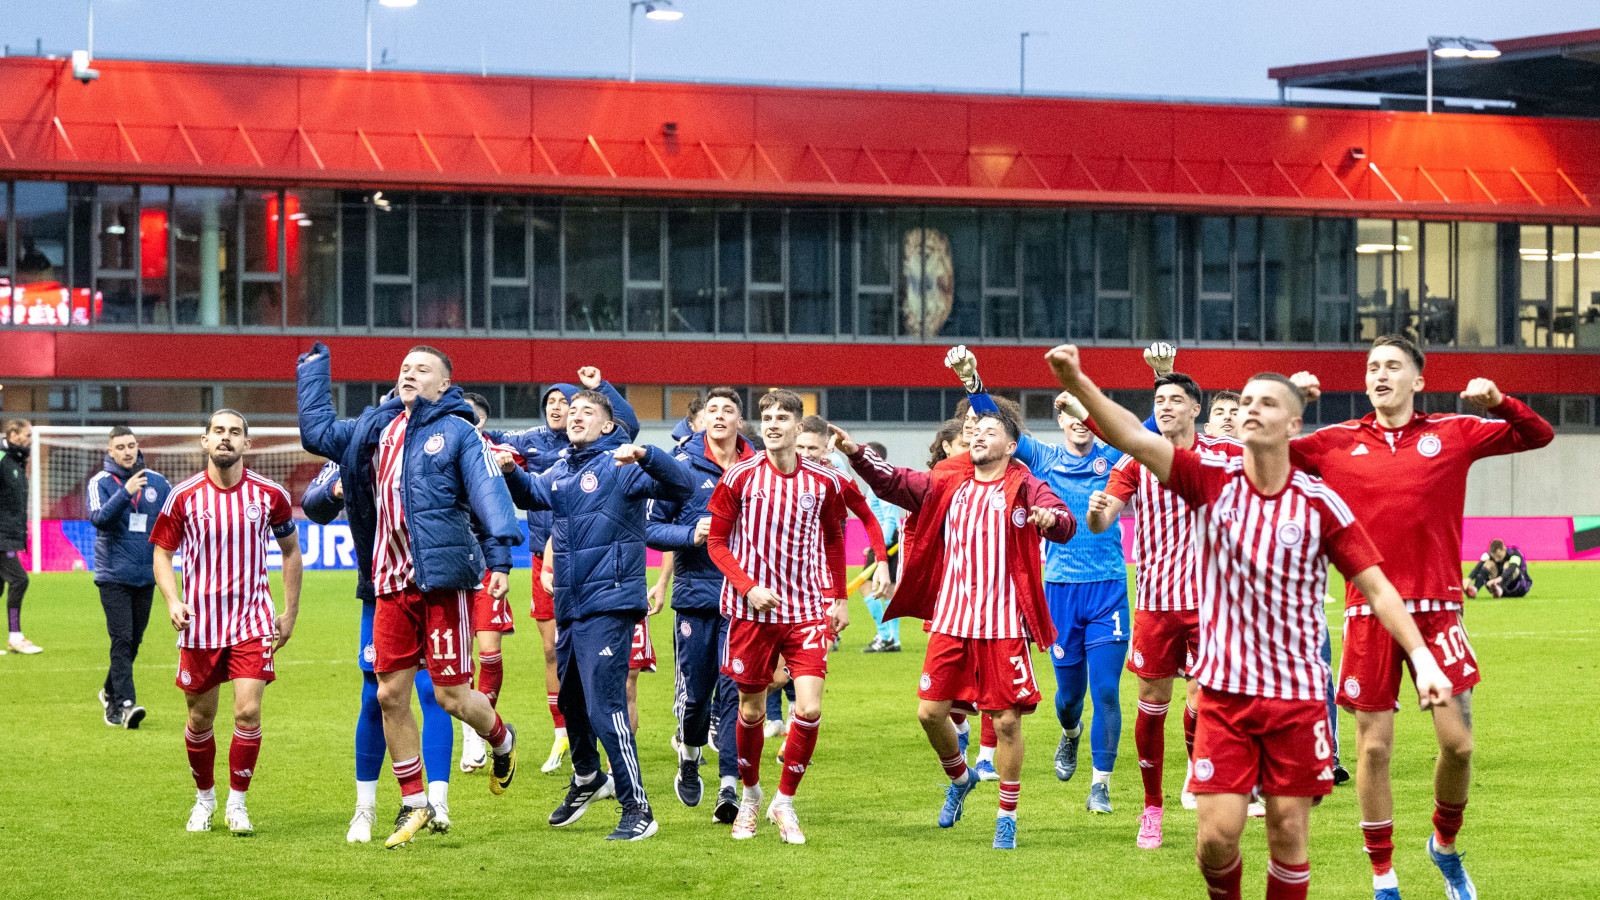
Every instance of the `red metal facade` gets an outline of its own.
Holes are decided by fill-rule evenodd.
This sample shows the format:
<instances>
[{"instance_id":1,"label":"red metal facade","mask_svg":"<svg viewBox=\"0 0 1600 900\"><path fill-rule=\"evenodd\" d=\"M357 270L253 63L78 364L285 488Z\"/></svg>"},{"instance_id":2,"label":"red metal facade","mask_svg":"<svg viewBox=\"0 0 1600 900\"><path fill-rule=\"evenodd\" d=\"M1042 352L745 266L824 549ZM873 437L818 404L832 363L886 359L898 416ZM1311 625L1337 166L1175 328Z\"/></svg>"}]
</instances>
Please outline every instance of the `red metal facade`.
<instances>
[{"instance_id":1,"label":"red metal facade","mask_svg":"<svg viewBox=\"0 0 1600 900\"><path fill-rule=\"evenodd\" d=\"M72 80L67 60L0 59L0 174L6 177L350 186L971 204L1080 204L1161 208L1600 222L1600 122L1483 116L764 87L591 81L96 60L102 77L88 86Z\"/></svg>"}]
</instances>

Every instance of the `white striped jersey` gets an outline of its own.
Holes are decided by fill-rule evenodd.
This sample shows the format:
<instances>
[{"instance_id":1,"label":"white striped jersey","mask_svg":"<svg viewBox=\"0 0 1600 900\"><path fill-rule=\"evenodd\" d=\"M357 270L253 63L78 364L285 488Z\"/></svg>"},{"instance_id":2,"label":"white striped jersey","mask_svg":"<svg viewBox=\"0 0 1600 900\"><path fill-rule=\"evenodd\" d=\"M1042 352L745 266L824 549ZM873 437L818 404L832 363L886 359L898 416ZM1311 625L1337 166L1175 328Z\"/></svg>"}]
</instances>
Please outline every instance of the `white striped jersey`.
<instances>
[{"instance_id":1,"label":"white striped jersey","mask_svg":"<svg viewBox=\"0 0 1600 900\"><path fill-rule=\"evenodd\" d=\"M1114 467L1105 491L1125 503L1136 500L1133 550L1137 569L1136 590L1136 609L1144 611L1191 611L1199 608L1199 569L1193 547L1193 533L1196 521L1189 504L1158 481L1150 472L1131 456L1125 456ZM1197 451L1228 456L1242 455L1243 446L1233 439L1198 435L1194 447Z\"/></svg>"},{"instance_id":2,"label":"white striped jersey","mask_svg":"<svg viewBox=\"0 0 1600 900\"><path fill-rule=\"evenodd\" d=\"M1003 480L981 482L972 477L954 491L944 521L944 570L930 631L960 638L998 639L1027 637L1017 598L1017 590L1006 563L1007 509Z\"/></svg>"},{"instance_id":3,"label":"white striped jersey","mask_svg":"<svg viewBox=\"0 0 1600 900\"><path fill-rule=\"evenodd\" d=\"M1200 635L1194 675L1205 689L1285 700L1325 700L1329 667L1320 656L1321 624L1330 560L1347 578L1383 561L1380 553L1339 495L1315 477L1292 467L1285 487L1274 496L1262 496L1247 479L1242 458L1175 450L1168 486L1197 510L1196 549L1201 571Z\"/></svg>"},{"instance_id":4,"label":"white striped jersey","mask_svg":"<svg viewBox=\"0 0 1600 900\"><path fill-rule=\"evenodd\" d=\"M402 491L405 436L409 417L402 413L383 429L373 463L376 515L372 575L375 594L381 596L401 591L416 578L406 522Z\"/></svg>"},{"instance_id":5,"label":"white striped jersey","mask_svg":"<svg viewBox=\"0 0 1600 900\"><path fill-rule=\"evenodd\" d=\"M273 634L275 609L270 595L267 562L268 542L294 534L291 500L284 487L247 469L233 489L218 488L204 471L179 484L170 494L152 530L150 541L183 557L183 600L194 611L189 624L180 636L177 646L194 649L219 649Z\"/></svg>"},{"instance_id":6,"label":"white striped jersey","mask_svg":"<svg viewBox=\"0 0 1600 900\"><path fill-rule=\"evenodd\" d=\"M712 547L711 554L725 574L721 597L721 611L726 617L765 623L797 624L827 618L832 598L844 596L844 524L846 513L839 474L800 457L796 470L786 476L772 464L767 453L759 453L726 470L708 504L714 536L724 533L730 559ZM754 612L743 597L756 584L774 591L782 601L776 610ZM729 573L730 561L739 572Z\"/></svg>"}]
</instances>

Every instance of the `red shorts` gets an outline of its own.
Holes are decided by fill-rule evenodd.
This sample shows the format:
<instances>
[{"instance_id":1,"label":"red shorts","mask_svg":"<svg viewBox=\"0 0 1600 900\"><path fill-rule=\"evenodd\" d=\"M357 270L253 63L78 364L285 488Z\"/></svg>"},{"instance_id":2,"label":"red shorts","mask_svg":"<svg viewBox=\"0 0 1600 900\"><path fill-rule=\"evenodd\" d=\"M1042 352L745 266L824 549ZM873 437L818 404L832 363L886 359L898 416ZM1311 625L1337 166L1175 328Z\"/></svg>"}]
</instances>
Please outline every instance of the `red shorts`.
<instances>
[{"instance_id":1,"label":"red shorts","mask_svg":"<svg viewBox=\"0 0 1600 900\"><path fill-rule=\"evenodd\" d=\"M1198 611L1157 611L1135 610L1129 660L1127 669L1139 676L1148 679L1171 678L1186 674L1193 666L1198 650Z\"/></svg>"},{"instance_id":2,"label":"red shorts","mask_svg":"<svg viewBox=\"0 0 1600 900\"><path fill-rule=\"evenodd\" d=\"M1027 640L1022 638L996 639L962 638L934 632L929 637L918 693L919 700L950 701L953 708L970 713L1018 709L1025 714L1033 713L1040 701Z\"/></svg>"},{"instance_id":3,"label":"red shorts","mask_svg":"<svg viewBox=\"0 0 1600 900\"><path fill-rule=\"evenodd\" d=\"M1333 786L1333 758L1328 727L1328 709L1324 701L1270 699L1210 690L1200 691L1193 757L1193 774L1186 788L1192 793L1250 794L1258 784L1268 796L1316 797L1331 793Z\"/></svg>"},{"instance_id":4,"label":"red shorts","mask_svg":"<svg viewBox=\"0 0 1600 900\"><path fill-rule=\"evenodd\" d=\"M729 676L743 693L764 692L771 683L781 656L791 677L826 677L830 622L826 618L802 623L761 623L737 618L730 621L723 651L722 674Z\"/></svg>"},{"instance_id":5,"label":"red shorts","mask_svg":"<svg viewBox=\"0 0 1600 900\"><path fill-rule=\"evenodd\" d=\"M247 640L229 647L213 649L180 648L180 660L175 682L185 693L193 695L205 694L222 683L239 679L254 679L270 682L275 680L273 660L273 638L269 636Z\"/></svg>"},{"instance_id":6,"label":"red shorts","mask_svg":"<svg viewBox=\"0 0 1600 900\"><path fill-rule=\"evenodd\" d=\"M1397 709L1402 668L1411 669L1411 660L1374 615L1347 616L1344 623L1343 649L1339 671L1338 704L1348 709L1364 711L1384 711ZM1453 695L1465 692L1481 681L1478 664L1457 609L1412 614L1426 646L1451 682Z\"/></svg>"},{"instance_id":7,"label":"red shorts","mask_svg":"<svg viewBox=\"0 0 1600 900\"><path fill-rule=\"evenodd\" d=\"M373 631L375 656L374 672L385 673L425 666L436 685L468 685L472 679L471 638L471 597L467 591L443 589L423 593L412 585L401 591L378 596Z\"/></svg>"},{"instance_id":8,"label":"red shorts","mask_svg":"<svg viewBox=\"0 0 1600 900\"><path fill-rule=\"evenodd\" d=\"M549 621L555 618L553 597L543 589L540 574L536 569L533 576L532 589L532 599L530 613L531 618L540 621Z\"/></svg>"},{"instance_id":9,"label":"red shorts","mask_svg":"<svg viewBox=\"0 0 1600 900\"><path fill-rule=\"evenodd\" d=\"M637 624L633 632L632 645L629 666L630 670L636 670L653 673L657 670L657 661L648 626L648 616Z\"/></svg>"},{"instance_id":10,"label":"red shorts","mask_svg":"<svg viewBox=\"0 0 1600 900\"><path fill-rule=\"evenodd\" d=\"M508 606L504 601L493 598L487 589L480 588L472 596L472 627L474 632L489 632L512 633L514 629L514 622Z\"/></svg>"}]
</instances>

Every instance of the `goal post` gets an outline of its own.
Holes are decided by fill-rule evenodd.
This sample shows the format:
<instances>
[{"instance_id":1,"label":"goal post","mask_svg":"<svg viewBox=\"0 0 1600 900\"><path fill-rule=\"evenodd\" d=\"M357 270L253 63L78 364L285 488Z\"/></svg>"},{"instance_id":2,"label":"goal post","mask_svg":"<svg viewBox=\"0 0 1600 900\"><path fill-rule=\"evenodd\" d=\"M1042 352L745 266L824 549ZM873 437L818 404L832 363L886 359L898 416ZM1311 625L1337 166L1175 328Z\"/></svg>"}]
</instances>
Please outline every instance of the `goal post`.
<instances>
[{"instance_id":1,"label":"goal post","mask_svg":"<svg viewBox=\"0 0 1600 900\"><path fill-rule=\"evenodd\" d=\"M86 488L90 479L102 469L110 426L63 426L35 425L30 455L30 568L35 574L46 570L46 557L63 557L73 562L59 567L75 569L78 557L92 567L92 529L83 527L88 515ZM325 461L302 449L298 427L253 427L250 432L251 448L245 454L246 467L285 486L295 504ZM133 427L147 468L164 476L174 486L205 468L205 458L200 446L200 427ZM45 522L60 522L62 534L45 534Z\"/></svg>"}]
</instances>

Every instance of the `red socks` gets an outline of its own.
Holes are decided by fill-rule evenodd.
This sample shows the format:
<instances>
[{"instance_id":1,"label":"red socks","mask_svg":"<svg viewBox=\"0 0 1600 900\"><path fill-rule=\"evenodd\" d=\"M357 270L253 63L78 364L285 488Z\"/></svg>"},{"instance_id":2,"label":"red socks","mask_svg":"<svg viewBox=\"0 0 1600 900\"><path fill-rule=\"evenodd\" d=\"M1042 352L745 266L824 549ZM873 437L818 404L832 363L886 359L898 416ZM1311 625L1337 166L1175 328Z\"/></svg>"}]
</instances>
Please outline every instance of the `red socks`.
<instances>
[{"instance_id":1,"label":"red socks","mask_svg":"<svg viewBox=\"0 0 1600 900\"><path fill-rule=\"evenodd\" d=\"M564 717L560 711L558 704L558 693L548 693L547 698L549 709L555 728L566 728Z\"/></svg>"},{"instance_id":2,"label":"red socks","mask_svg":"<svg viewBox=\"0 0 1600 900\"><path fill-rule=\"evenodd\" d=\"M1236 856L1233 861L1219 868L1210 868L1201 860L1199 867L1207 885L1208 896L1214 900L1241 900L1242 856Z\"/></svg>"},{"instance_id":3,"label":"red socks","mask_svg":"<svg viewBox=\"0 0 1600 900\"><path fill-rule=\"evenodd\" d=\"M481 735L484 739L497 754L506 752L510 749L505 746L509 738L509 731L497 713L494 724L488 733Z\"/></svg>"},{"instance_id":4,"label":"red socks","mask_svg":"<svg viewBox=\"0 0 1600 900\"><path fill-rule=\"evenodd\" d=\"M741 713L738 717L738 728L736 736L739 775L743 786L750 787L759 784L761 760L764 742L764 716L757 718L755 722L747 722Z\"/></svg>"},{"instance_id":5,"label":"red socks","mask_svg":"<svg viewBox=\"0 0 1600 900\"><path fill-rule=\"evenodd\" d=\"M259 754L262 734L258 727L249 731L236 728L230 746L229 756L230 788L241 793L248 791Z\"/></svg>"},{"instance_id":6,"label":"red socks","mask_svg":"<svg viewBox=\"0 0 1600 900\"><path fill-rule=\"evenodd\" d=\"M1435 830L1435 844L1441 846L1449 846L1454 844L1463 823L1463 814L1466 803L1454 804L1436 800L1436 807L1433 819Z\"/></svg>"},{"instance_id":7,"label":"red socks","mask_svg":"<svg viewBox=\"0 0 1600 900\"><path fill-rule=\"evenodd\" d=\"M410 796L425 793L422 761L419 756L403 761L393 761L391 768L400 785L403 796Z\"/></svg>"},{"instance_id":8,"label":"red socks","mask_svg":"<svg viewBox=\"0 0 1600 900\"><path fill-rule=\"evenodd\" d=\"M1392 871L1392 856L1394 848L1393 839L1393 819L1374 823L1364 822L1360 823L1363 835L1365 851L1369 856L1374 875L1379 876Z\"/></svg>"},{"instance_id":9,"label":"red socks","mask_svg":"<svg viewBox=\"0 0 1600 900\"><path fill-rule=\"evenodd\" d=\"M1014 819L1016 811L1020 792L1020 781L1003 781L999 783L998 794L999 812L1002 816L1009 814Z\"/></svg>"},{"instance_id":10,"label":"red socks","mask_svg":"<svg viewBox=\"0 0 1600 900\"><path fill-rule=\"evenodd\" d=\"M1194 754L1195 737L1197 722L1197 711L1186 702L1183 715L1183 724L1187 757L1192 761Z\"/></svg>"},{"instance_id":11,"label":"red socks","mask_svg":"<svg viewBox=\"0 0 1600 900\"><path fill-rule=\"evenodd\" d=\"M213 732L209 730L202 734L194 734L187 725L185 731L185 744L190 767L197 789L202 791L214 789L214 768L216 748Z\"/></svg>"},{"instance_id":12,"label":"red socks","mask_svg":"<svg viewBox=\"0 0 1600 900\"><path fill-rule=\"evenodd\" d=\"M485 695L494 707L497 703L498 697L503 681L502 653L480 653L478 659L479 668L477 690Z\"/></svg>"},{"instance_id":13,"label":"red socks","mask_svg":"<svg viewBox=\"0 0 1600 900\"><path fill-rule=\"evenodd\" d=\"M947 776L954 782L958 782L968 773L968 767L964 756L959 753L949 758L940 756L939 761Z\"/></svg>"},{"instance_id":14,"label":"red socks","mask_svg":"<svg viewBox=\"0 0 1600 900\"><path fill-rule=\"evenodd\" d=\"M955 725L959 728L968 718L967 714L961 712L953 711L949 714L952 722Z\"/></svg>"},{"instance_id":15,"label":"red socks","mask_svg":"<svg viewBox=\"0 0 1600 900\"><path fill-rule=\"evenodd\" d=\"M997 747L997 736L993 724L991 716L984 714L981 716L980 739L980 747L994 748Z\"/></svg>"},{"instance_id":16,"label":"red socks","mask_svg":"<svg viewBox=\"0 0 1600 900\"><path fill-rule=\"evenodd\" d=\"M1267 900L1305 900L1308 895L1310 876L1310 863L1288 864L1273 859L1269 861L1266 894Z\"/></svg>"},{"instance_id":17,"label":"red socks","mask_svg":"<svg viewBox=\"0 0 1600 900\"><path fill-rule=\"evenodd\" d=\"M808 720L793 713L783 751L784 769L780 778L779 793L784 796L793 797L804 774L811 761L816 744L820 717Z\"/></svg>"},{"instance_id":18,"label":"red socks","mask_svg":"<svg viewBox=\"0 0 1600 900\"><path fill-rule=\"evenodd\" d=\"M1145 796L1144 803L1146 807L1164 807L1162 780L1164 753L1164 726L1169 704L1139 701L1135 726L1135 741Z\"/></svg>"}]
</instances>

